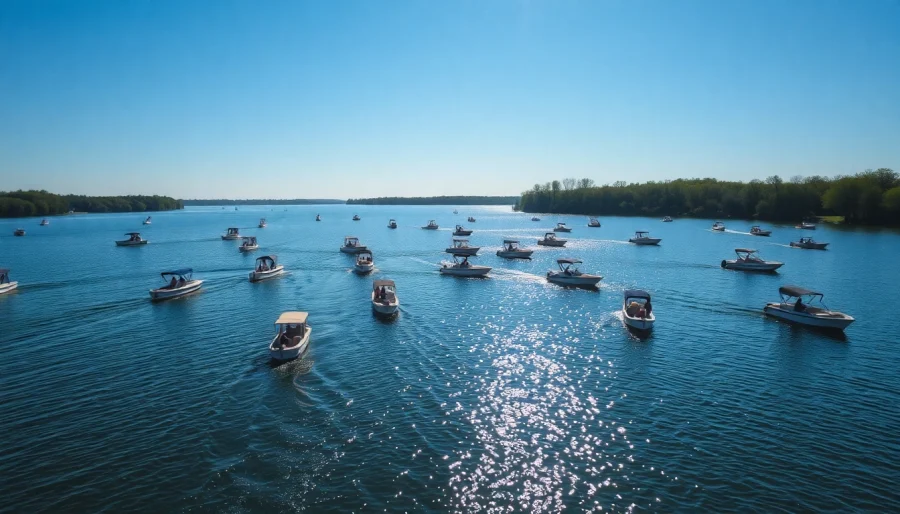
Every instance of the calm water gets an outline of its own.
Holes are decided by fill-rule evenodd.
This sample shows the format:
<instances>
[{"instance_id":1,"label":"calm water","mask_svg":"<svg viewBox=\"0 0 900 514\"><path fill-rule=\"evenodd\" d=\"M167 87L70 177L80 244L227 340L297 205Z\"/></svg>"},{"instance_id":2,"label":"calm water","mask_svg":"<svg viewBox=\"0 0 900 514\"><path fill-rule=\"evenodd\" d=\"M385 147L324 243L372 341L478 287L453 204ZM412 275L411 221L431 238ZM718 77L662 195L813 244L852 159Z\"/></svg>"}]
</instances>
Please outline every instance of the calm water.
<instances>
[{"instance_id":1,"label":"calm water","mask_svg":"<svg viewBox=\"0 0 900 514\"><path fill-rule=\"evenodd\" d=\"M709 232L710 221L603 218L601 229L586 228L586 218L546 216L539 223L503 208L413 207L317 206L239 209L199 208L153 215L153 226L141 227L142 215L92 215L52 218L50 227L37 227L38 220L0 220L0 267L9 267L21 290L0 299L0 511L183 511L272 512L461 511L465 512L698 511L898 510L900 470L900 375L897 371L899 234L823 227L811 234L776 224L771 239L748 236L748 222L730 221L728 234ZM858 317L843 340L764 319L761 309L782 284L823 289L828 305ZM266 350L276 317L284 310L309 310L313 336L306 358L279 366L270 366ZM473 243L484 247L478 263L495 266L488 280L449 278L436 273L455 222L474 228ZM260 255L275 252L291 274L266 283L252 284L246 280L254 259L218 237L230 225L260 237ZM658 322L653 336L642 342L627 333L618 314L623 289L636 286L652 291ZM206 283L200 295L153 305L146 290L161 284L160 270L190 265ZM581 257L586 271L604 275L600 292L561 289L542 278L559 256ZM747 244L786 264L777 276L722 271L719 262ZM395 279L403 311L393 323L372 317L368 297L373 278ZM344 235L355 235L374 250L377 271L368 278L352 274L352 257L337 252ZM560 219L574 227L567 249L536 248L534 241ZM493 255L503 238L518 238L536 250L532 261L505 261ZM826 252L791 249L785 245L803 234L832 244ZM636 228L663 238L661 247L635 247L624 242ZM152 242L144 248L116 248L112 241L138 229ZM444 228L436 232L419 229L432 217ZM16 225L29 230L24 239L10 236ZM269 219L268 229L254 228L261 215ZM397 218L399 229L386 229L388 218Z\"/></svg>"}]
</instances>

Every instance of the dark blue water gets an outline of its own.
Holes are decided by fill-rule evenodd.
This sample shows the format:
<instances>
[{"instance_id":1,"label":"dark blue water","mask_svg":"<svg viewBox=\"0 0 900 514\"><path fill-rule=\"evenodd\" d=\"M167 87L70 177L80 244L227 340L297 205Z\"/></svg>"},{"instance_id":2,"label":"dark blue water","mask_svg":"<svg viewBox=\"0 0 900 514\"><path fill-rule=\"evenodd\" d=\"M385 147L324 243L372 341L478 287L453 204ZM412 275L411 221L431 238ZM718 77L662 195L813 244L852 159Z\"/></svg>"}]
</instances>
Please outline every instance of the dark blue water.
<instances>
[{"instance_id":1,"label":"dark blue water","mask_svg":"<svg viewBox=\"0 0 900 514\"><path fill-rule=\"evenodd\" d=\"M141 227L142 215L90 215L53 218L49 227L38 227L38 219L0 221L0 267L10 267L21 289L0 301L0 511L139 511L318 512L411 511L516 512L529 511L710 511L897 510L900 473L900 375L897 371L899 234L821 226L814 234L776 225L771 239L748 236L749 222L728 221L730 233L710 233L711 220L602 219L602 229L586 228L586 218L545 216L540 223L500 208L410 207L319 206L239 209L199 208L153 215L153 226ZM843 340L764 318L762 308L784 283L822 289L830 306L857 317ZM284 310L308 310L313 333L309 351L302 360L272 367L266 351L276 317ZM477 262L495 267L488 280L457 279L436 273L454 223L475 229L471 242L484 247ZM218 237L230 225L259 236L260 253L276 253L291 274L262 284L246 281L254 259ZM622 289L639 286L653 292L657 324L652 337L641 342L624 329L619 314ZM151 305L147 290L160 284L159 271L185 265L206 282L200 295ZM559 256L580 257L585 271L604 275L599 292L563 289L546 283L544 274ZM748 274L719 268L735 247L750 245L785 265L777 275ZM403 310L393 323L373 318L368 301L372 279L395 279ZM377 272L366 278L350 273L353 258L337 252L344 235L355 235L374 250ZM567 249L537 248L534 241L559 220L574 226ZM502 239L511 236L536 249L532 261L506 261L493 256ZM829 251L796 250L785 245L803 234L831 243ZM638 228L664 239L660 247L636 247L623 242ZM138 229L152 242L143 248L116 248L112 241ZM434 217L444 227L435 233L418 228ZM29 230L24 239L10 236L16 225ZM269 219L268 229L254 228L262 215ZM398 230L386 229L389 217L398 219Z\"/></svg>"}]
</instances>

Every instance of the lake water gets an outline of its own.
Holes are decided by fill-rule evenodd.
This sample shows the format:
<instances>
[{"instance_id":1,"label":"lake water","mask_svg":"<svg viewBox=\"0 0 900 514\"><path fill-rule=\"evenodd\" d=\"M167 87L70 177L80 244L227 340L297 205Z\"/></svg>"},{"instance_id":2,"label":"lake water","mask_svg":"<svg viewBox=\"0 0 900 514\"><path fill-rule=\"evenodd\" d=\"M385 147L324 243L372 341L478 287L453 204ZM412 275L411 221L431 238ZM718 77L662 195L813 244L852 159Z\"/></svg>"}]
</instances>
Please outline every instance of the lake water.
<instances>
[{"instance_id":1,"label":"lake water","mask_svg":"<svg viewBox=\"0 0 900 514\"><path fill-rule=\"evenodd\" d=\"M152 226L141 226L142 214L60 216L41 228L37 219L0 220L0 267L10 267L20 290L0 299L0 510L23 512L53 511L326 512L410 511L431 512L682 511L900 510L900 387L897 302L899 237L896 232L820 226L814 233L774 224L772 238L751 237L748 222L728 220L729 233L710 232L711 220L602 218L603 228L587 228L584 217L544 215L541 222L500 207L412 207L336 206L205 208L154 214ZM823 290L828 305L857 317L842 339L766 319L761 309L785 283ZM308 310L313 333L306 357L280 366L270 365L267 350L276 317L285 310ZM495 267L488 280L443 277L436 272L456 222L474 229L472 244L484 246L476 263ZM624 288L649 289L658 321L653 335L642 342L625 330L619 314ZM152 305L147 290L161 284L160 270L190 266L205 283L199 295ZM543 276L562 255L584 259L583 271L604 275L599 291L571 290L548 284ZM786 262L778 275L750 274L720 269L719 263L741 246L759 247L763 257ZM395 279L403 311L392 323L373 318L368 300L374 278ZM356 235L374 251L377 272L366 278L351 273L353 258L338 252L344 235ZM291 274L265 283L247 282L255 256L275 252ZM505 261L493 255L503 238L517 238L536 250L531 261ZM218 236L231 225L259 238L260 252L246 256ZM558 220L573 226L566 249L536 247L534 242ZM638 228L664 239L660 247L635 247L624 242ZM787 242L807 235L832 244L825 252L788 248ZM117 248L112 241L136 229L152 242L141 248ZM431 218L443 227L436 232L419 229ZM10 236L17 225L29 230L24 238ZM389 217L398 219L398 230L386 229ZM255 228L264 215L270 227Z\"/></svg>"}]
</instances>

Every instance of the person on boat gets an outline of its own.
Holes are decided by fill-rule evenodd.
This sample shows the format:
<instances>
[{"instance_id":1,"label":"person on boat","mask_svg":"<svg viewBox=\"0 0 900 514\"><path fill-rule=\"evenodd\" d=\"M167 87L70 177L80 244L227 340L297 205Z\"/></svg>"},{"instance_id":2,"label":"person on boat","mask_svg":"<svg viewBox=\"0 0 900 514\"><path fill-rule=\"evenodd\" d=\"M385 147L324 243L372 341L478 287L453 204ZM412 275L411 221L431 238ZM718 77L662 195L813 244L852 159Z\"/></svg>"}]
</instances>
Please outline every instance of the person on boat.
<instances>
[{"instance_id":1,"label":"person on boat","mask_svg":"<svg viewBox=\"0 0 900 514\"><path fill-rule=\"evenodd\" d=\"M648 298L644 305L644 308L646 312L646 316L650 315L652 311L652 305L650 299Z\"/></svg>"},{"instance_id":2,"label":"person on boat","mask_svg":"<svg viewBox=\"0 0 900 514\"><path fill-rule=\"evenodd\" d=\"M186 281L184 278L185 277L180 277L177 282L177 287L182 287L185 285Z\"/></svg>"},{"instance_id":3,"label":"person on boat","mask_svg":"<svg viewBox=\"0 0 900 514\"><path fill-rule=\"evenodd\" d=\"M802 302L802 298L798 297L797 301L795 302L794 309L792 309L796 312L801 312L805 311L806 307Z\"/></svg>"},{"instance_id":4,"label":"person on boat","mask_svg":"<svg viewBox=\"0 0 900 514\"><path fill-rule=\"evenodd\" d=\"M171 279L171 280L168 287L171 289L173 289L177 287L177 283L178 283L177 279L173 276Z\"/></svg>"}]
</instances>

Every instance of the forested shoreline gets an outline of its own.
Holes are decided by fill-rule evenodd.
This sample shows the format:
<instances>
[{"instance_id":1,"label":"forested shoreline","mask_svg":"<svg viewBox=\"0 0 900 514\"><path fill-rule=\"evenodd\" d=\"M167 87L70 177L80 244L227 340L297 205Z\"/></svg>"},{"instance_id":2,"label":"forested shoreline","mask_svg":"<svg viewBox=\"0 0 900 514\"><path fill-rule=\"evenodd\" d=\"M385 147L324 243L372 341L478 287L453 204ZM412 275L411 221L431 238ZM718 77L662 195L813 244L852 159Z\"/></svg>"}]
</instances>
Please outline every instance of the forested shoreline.
<instances>
[{"instance_id":1,"label":"forested shoreline","mask_svg":"<svg viewBox=\"0 0 900 514\"><path fill-rule=\"evenodd\" d=\"M46 191L21 191L7 192L0 191L0 218L39 216L65 214L71 211L93 213L118 212L140 212L174 210L183 208L182 202L173 198L155 195L151 196L134 195L124 196L101 196L65 195L52 194Z\"/></svg>"},{"instance_id":2,"label":"forested shoreline","mask_svg":"<svg viewBox=\"0 0 900 514\"><path fill-rule=\"evenodd\" d=\"M350 199L345 203L349 204L374 205L514 205L519 200L519 196L437 196L433 197L388 197L370 198Z\"/></svg>"},{"instance_id":3,"label":"forested shoreline","mask_svg":"<svg viewBox=\"0 0 900 514\"><path fill-rule=\"evenodd\" d=\"M523 193L514 209L525 212L548 212L564 214L638 216L664 216L757 219L771 221L797 221L818 216L843 216L846 223L900 225L900 176L889 168L880 168L846 176L828 178L820 176L794 177L786 181L777 175L744 183L706 179L682 179L662 182L628 183L620 181L610 185L596 186L591 179L567 179L540 184Z\"/></svg>"}]
</instances>

